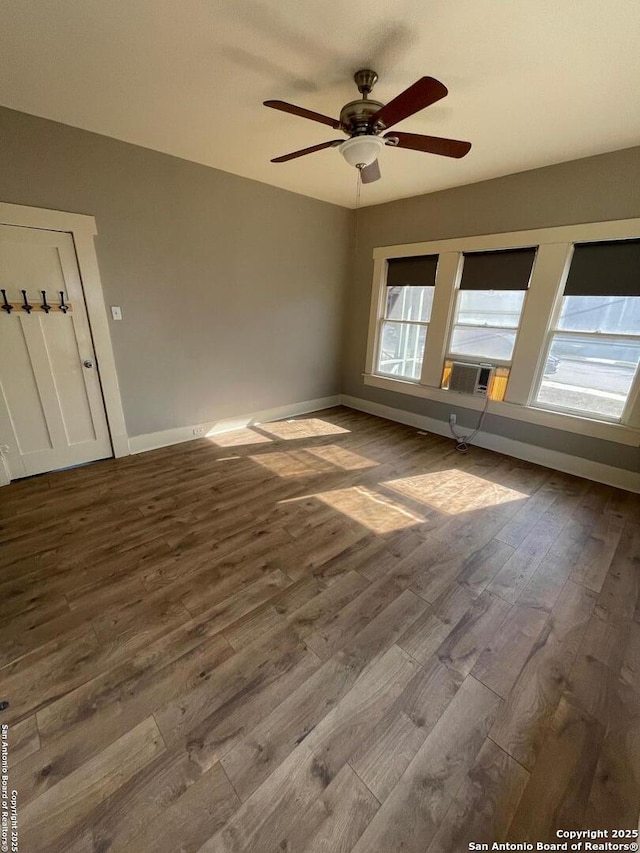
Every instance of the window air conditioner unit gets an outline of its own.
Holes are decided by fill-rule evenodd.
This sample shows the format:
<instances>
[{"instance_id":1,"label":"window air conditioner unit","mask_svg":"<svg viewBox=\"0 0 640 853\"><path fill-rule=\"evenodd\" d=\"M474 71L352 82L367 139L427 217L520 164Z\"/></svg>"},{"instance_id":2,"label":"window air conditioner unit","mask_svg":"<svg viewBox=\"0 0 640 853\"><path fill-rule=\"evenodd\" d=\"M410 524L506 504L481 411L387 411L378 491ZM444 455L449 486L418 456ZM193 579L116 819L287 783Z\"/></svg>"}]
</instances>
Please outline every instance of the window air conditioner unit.
<instances>
[{"instance_id":1,"label":"window air conditioner unit","mask_svg":"<svg viewBox=\"0 0 640 853\"><path fill-rule=\"evenodd\" d=\"M471 394L482 396L486 396L493 369L492 365L486 364L475 364L459 362L453 362L449 381L448 390L460 393Z\"/></svg>"}]
</instances>

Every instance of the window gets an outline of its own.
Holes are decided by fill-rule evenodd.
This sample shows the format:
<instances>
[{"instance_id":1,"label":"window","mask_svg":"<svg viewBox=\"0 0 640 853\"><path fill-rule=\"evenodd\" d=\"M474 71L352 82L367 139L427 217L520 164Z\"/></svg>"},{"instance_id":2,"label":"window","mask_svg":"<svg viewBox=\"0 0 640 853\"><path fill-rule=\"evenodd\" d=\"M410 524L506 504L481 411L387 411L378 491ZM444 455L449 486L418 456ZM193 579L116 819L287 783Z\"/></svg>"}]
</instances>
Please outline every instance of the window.
<instances>
[{"instance_id":1,"label":"window","mask_svg":"<svg viewBox=\"0 0 640 853\"><path fill-rule=\"evenodd\" d=\"M377 367L377 373L410 380L419 381L421 374L428 327L431 318L437 262L437 255L417 257L390 259L384 296L384 311L380 322Z\"/></svg>"},{"instance_id":2,"label":"window","mask_svg":"<svg viewBox=\"0 0 640 853\"><path fill-rule=\"evenodd\" d=\"M557 319L550 334L536 396L536 404L548 408L573 411L602 419L621 420L640 361L640 240L581 244L576 245Z\"/></svg>"},{"instance_id":3,"label":"window","mask_svg":"<svg viewBox=\"0 0 640 853\"><path fill-rule=\"evenodd\" d=\"M535 249L518 249L505 251L465 253L462 277L457 297L454 323L449 346L449 355L453 358L459 357L504 364L511 362L518 328L535 256Z\"/></svg>"},{"instance_id":4,"label":"window","mask_svg":"<svg viewBox=\"0 0 640 853\"><path fill-rule=\"evenodd\" d=\"M490 412L496 416L614 442L637 449L640 426L640 220L633 219L436 240L375 248L364 376L364 385L435 402L434 417L446 416L451 405L479 411L486 401L448 390L454 362L489 363L494 367L487 393Z\"/></svg>"}]
</instances>

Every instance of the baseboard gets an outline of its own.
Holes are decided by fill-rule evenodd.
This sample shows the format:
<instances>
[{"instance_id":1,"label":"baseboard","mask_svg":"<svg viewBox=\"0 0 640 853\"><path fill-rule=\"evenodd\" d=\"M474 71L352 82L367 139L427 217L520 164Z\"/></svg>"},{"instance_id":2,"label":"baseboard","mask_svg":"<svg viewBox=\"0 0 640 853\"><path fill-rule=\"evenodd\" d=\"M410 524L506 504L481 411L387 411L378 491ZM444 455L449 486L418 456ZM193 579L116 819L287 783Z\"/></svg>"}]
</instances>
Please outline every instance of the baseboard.
<instances>
[{"instance_id":1,"label":"baseboard","mask_svg":"<svg viewBox=\"0 0 640 853\"><path fill-rule=\"evenodd\" d=\"M147 434L138 435L129 438L129 453L135 454L184 442L195 440L194 429L199 428L204 428L204 436L208 437L248 426L257 423L262 423L300 415L340 405L340 395L330 396L260 411L238 416L200 424L180 427Z\"/></svg>"},{"instance_id":2,"label":"baseboard","mask_svg":"<svg viewBox=\"0 0 640 853\"><path fill-rule=\"evenodd\" d=\"M477 446L553 469L640 494L640 476L636 473L561 452L551 450L484 432L480 432L472 442ZM341 404L347 407L443 436L451 437L448 425L444 422L427 416L402 410L348 395L341 395Z\"/></svg>"}]
</instances>

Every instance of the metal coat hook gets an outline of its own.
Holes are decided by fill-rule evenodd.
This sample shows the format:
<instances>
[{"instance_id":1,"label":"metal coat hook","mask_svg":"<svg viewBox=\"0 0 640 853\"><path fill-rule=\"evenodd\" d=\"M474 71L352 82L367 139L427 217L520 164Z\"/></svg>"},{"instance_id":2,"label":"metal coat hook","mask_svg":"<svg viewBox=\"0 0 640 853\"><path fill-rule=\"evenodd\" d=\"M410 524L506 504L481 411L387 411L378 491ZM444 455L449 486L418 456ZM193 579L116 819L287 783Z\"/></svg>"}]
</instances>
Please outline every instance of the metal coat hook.
<instances>
[{"instance_id":1,"label":"metal coat hook","mask_svg":"<svg viewBox=\"0 0 640 853\"><path fill-rule=\"evenodd\" d=\"M10 314L14 307L8 302L5 289L1 289L2 296L4 304L0 307L8 314Z\"/></svg>"},{"instance_id":2,"label":"metal coat hook","mask_svg":"<svg viewBox=\"0 0 640 853\"><path fill-rule=\"evenodd\" d=\"M60 291L59 293L60 297L60 302L59 309L65 313L65 315L68 310L69 306L65 304L64 296L64 292Z\"/></svg>"},{"instance_id":3,"label":"metal coat hook","mask_svg":"<svg viewBox=\"0 0 640 853\"><path fill-rule=\"evenodd\" d=\"M46 292L47 291L43 290L41 292L43 300L43 301L40 307L44 312L48 314L51 309L51 307L47 302L46 296Z\"/></svg>"},{"instance_id":4,"label":"metal coat hook","mask_svg":"<svg viewBox=\"0 0 640 853\"><path fill-rule=\"evenodd\" d=\"M33 309L33 305L30 305L27 299L26 290L21 290L23 297L23 303L21 307L23 311L24 309L29 315Z\"/></svg>"}]
</instances>

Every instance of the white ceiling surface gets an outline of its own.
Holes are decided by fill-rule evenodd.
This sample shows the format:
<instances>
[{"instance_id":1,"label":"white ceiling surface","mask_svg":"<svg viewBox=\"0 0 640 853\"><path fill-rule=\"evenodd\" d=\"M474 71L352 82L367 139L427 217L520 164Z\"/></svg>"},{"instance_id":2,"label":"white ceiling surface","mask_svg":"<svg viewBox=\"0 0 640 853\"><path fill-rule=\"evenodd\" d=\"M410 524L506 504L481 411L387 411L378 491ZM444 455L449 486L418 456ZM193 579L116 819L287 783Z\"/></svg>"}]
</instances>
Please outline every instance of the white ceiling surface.
<instances>
[{"instance_id":1,"label":"white ceiling surface","mask_svg":"<svg viewBox=\"0 0 640 853\"><path fill-rule=\"evenodd\" d=\"M410 151L384 149L380 159L382 181L362 187L361 205L373 204L640 144L640 3L633 0L429 0L198 0L3 0L0 10L0 104L73 125L347 207L356 205L356 173L333 148L285 164L270 164L269 158L340 136L328 127L262 107L265 98L283 99L335 117L344 103L359 96L351 75L360 67L373 67L381 77L372 97L385 103L424 74L440 79L450 91L449 97L395 127L400 130L471 140L472 152L461 161Z\"/></svg>"}]
</instances>

